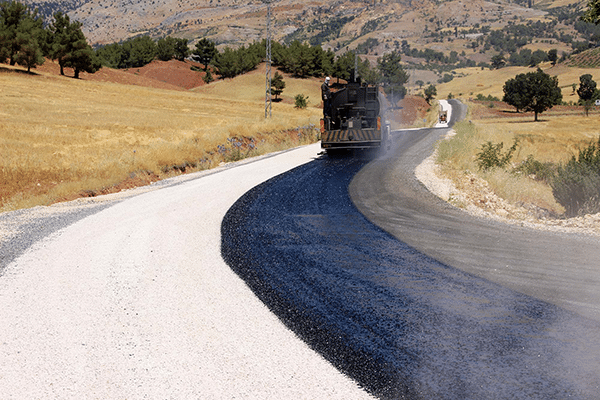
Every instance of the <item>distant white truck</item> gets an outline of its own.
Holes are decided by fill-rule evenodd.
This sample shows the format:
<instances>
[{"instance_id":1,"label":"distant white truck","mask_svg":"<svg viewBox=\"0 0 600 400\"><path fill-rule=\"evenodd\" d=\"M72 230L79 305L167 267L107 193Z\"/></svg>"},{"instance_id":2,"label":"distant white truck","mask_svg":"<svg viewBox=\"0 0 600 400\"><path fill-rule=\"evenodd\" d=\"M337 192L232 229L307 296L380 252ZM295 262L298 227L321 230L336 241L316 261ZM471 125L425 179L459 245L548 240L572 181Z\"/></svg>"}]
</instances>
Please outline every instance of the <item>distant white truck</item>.
<instances>
[{"instance_id":1,"label":"distant white truck","mask_svg":"<svg viewBox=\"0 0 600 400\"><path fill-rule=\"evenodd\" d=\"M451 118L452 108L447 100L438 100L440 109L437 122L434 127L443 127L447 128L449 122Z\"/></svg>"}]
</instances>

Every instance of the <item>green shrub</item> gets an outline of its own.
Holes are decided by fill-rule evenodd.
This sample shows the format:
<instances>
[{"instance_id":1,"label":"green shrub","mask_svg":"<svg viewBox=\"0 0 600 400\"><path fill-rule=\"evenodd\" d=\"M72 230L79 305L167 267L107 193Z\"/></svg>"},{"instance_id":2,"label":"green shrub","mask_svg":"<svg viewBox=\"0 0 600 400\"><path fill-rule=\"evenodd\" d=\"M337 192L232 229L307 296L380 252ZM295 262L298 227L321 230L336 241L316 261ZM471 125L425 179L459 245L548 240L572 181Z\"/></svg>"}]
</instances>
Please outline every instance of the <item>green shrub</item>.
<instances>
[{"instance_id":1,"label":"green shrub","mask_svg":"<svg viewBox=\"0 0 600 400\"><path fill-rule=\"evenodd\" d=\"M481 101L500 101L500 99L494 96L490 95L484 96L484 95L480 93L476 95L476 100Z\"/></svg>"},{"instance_id":2,"label":"green shrub","mask_svg":"<svg viewBox=\"0 0 600 400\"><path fill-rule=\"evenodd\" d=\"M480 169L484 171L498 167L503 168L507 166L511 159L514 152L515 152L518 145L518 140L515 138L513 145L504 153L502 153L503 146L503 142L494 145L491 141L489 141L481 146L481 152L477 153L476 157L476 161Z\"/></svg>"},{"instance_id":3,"label":"green shrub","mask_svg":"<svg viewBox=\"0 0 600 400\"><path fill-rule=\"evenodd\" d=\"M516 168L514 172L521 173L527 176L533 176L535 180L542 181L549 184L555 176L556 168L553 163L547 162L548 163L543 163L534 159L533 155L529 155L526 160L525 160Z\"/></svg>"},{"instance_id":4,"label":"green shrub","mask_svg":"<svg viewBox=\"0 0 600 400\"><path fill-rule=\"evenodd\" d=\"M309 96L304 96L303 94L299 94L295 96L295 107L301 109L305 109L307 106L307 100Z\"/></svg>"},{"instance_id":5,"label":"green shrub","mask_svg":"<svg viewBox=\"0 0 600 400\"><path fill-rule=\"evenodd\" d=\"M600 212L600 136L597 143L592 143L586 148L580 150L577 157L573 156L565 165L559 165L555 175L551 182L554 197L565 209L565 216L570 217L591 213L596 213Z\"/></svg>"}]
</instances>

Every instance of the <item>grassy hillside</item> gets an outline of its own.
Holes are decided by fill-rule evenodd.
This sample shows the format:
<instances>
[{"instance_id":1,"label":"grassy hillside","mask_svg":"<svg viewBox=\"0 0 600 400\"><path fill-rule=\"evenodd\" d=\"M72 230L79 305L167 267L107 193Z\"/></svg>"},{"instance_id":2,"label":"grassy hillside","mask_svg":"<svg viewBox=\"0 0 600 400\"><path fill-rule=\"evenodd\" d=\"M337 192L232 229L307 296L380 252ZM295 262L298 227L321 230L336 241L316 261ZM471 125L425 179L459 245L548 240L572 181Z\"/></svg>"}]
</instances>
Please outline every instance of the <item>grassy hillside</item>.
<instances>
[{"instance_id":1,"label":"grassy hillside","mask_svg":"<svg viewBox=\"0 0 600 400\"><path fill-rule=\"evenodd\" d=\"M67 78L47 73L30 75L1 64L0 74L0 211L45 204L83 194L93 195L134 180L150 181L186 170L207 168L248 155L259 154L317 139L315 130L288 131L295 128L317 123L322 111L314 107L319 96L319 81L286 79L287 86L281 103L273 103L272 119L264 120L264 71L259 70L233 80L222 81L191 92ZM307 110L294 109L291 99L298 93L308 94L310 106Z\"/></svg>"},{"instance_id":2,"label":"grassy hillside","mask_svg":"<svg viewBox=\"0 0 600 400\"><path fill-rule=\"evenodd\" d=\"M513 78L519 74L535 71L535 69L528 67L507 67L495 70L476 68L468 68L456 70L455 78L451 81L437 86L438 98L446 98L451 93L454 97L467 98L474 98L479 94L486 96L494 96L500 99L503 97L503 87L506 81ZM558 77L559 85L562 89L563 97L563 101L568 102L578 102L578 95L573 93L572 84L579 85L579 77L584 74L591 74L596 82L600 82L600 70L595 68L585 68L571 67L562 64L552 67L548 62L539 66L548 74Z\"/></svg>"}]
</instances>

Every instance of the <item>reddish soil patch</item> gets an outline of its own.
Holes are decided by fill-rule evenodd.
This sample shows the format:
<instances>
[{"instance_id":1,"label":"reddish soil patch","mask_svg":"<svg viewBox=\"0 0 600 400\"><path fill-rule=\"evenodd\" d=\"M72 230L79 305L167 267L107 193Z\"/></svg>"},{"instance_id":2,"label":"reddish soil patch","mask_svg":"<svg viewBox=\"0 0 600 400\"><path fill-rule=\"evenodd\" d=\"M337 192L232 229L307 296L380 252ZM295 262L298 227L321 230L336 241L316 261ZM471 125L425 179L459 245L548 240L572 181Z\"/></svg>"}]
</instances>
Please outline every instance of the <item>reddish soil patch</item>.
<instances>
[{"instance_id":1,"label":"reddish soil patch","mask_svg":"<svg viewBox=\"0 0 600 400\"><path fill-rule=\"evenodd\" d=\"M401 126L404 127L412 126L417 120L426 117L427 111L430 107L423 97L417 96L407 96L396 104L401 108L394 110L393 115L394 120Z\"/></svg>"},{"instance_id":2,"label":"reddish soil patch","mask_svg":"<svg viewBox=\"0 0 600 400\"><path fill-rule=\"evenodd\" d=\"M141 77L147 78L177 86L187 90L204 85L203 77L207 74L202 71L193 71L191 67L202 68L201 64L190 61L185 61L171 60L167 62L156 60L151 63L141 68L132 68L125 71Z\"/></svg>"},{"instance_id":3,"label":"reddish soil patch","mask_svg":"<svg viewBox=\"0 0 600 400\"><path fill-rule=\"evenodd\" d=\"M143 67L125 70L121 70L104 67L92 75L84 72L80 73L80 78L84 80L106 82L172 90L188 90L205 84L202 78L206 73L191 70L191 66L200 67L202 65L189 61L181 61L173 60L166 62L157 60ZM52 60L47 59L44 64L32 70L32 73L41 72L56 75L60 75L60 68L57 62ZM70 77L74 76L73 70L69 68L65 68L65 76Z\"/></svg>"}]
</instances>

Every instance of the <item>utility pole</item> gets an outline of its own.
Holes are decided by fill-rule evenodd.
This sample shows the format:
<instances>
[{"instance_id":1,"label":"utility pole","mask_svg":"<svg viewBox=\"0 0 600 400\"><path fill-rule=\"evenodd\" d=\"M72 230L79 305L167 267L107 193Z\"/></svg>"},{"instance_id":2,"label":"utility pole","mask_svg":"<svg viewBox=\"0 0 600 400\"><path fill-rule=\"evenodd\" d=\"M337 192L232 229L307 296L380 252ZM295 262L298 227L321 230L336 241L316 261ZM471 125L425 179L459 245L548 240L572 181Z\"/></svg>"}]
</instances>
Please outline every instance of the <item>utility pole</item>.
<instances>
[{"instance_id":1,"label":"utility pole","mask_svg":"<svg viewBox=\"0 0 600 400\"><path fill-rule=\"evenodd\" d=\"M266 0L267 6L267 20L266 27L267 25L266 40L266 79L265 102L265 119L271 117L272 111L271 88L271 25L271 8L270 6L271 0Z\"/></svg>"}]
</instances>

